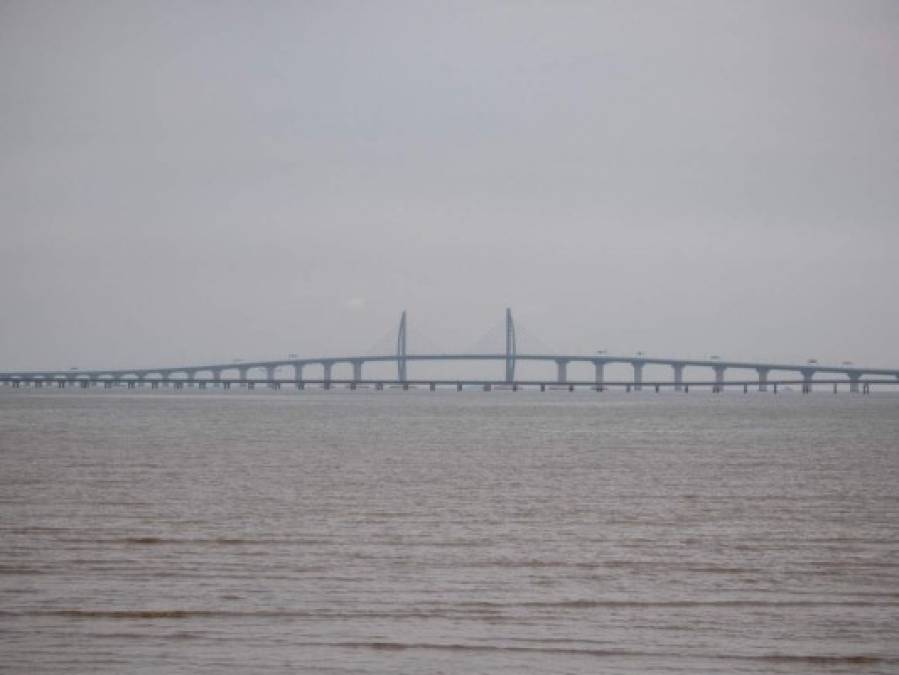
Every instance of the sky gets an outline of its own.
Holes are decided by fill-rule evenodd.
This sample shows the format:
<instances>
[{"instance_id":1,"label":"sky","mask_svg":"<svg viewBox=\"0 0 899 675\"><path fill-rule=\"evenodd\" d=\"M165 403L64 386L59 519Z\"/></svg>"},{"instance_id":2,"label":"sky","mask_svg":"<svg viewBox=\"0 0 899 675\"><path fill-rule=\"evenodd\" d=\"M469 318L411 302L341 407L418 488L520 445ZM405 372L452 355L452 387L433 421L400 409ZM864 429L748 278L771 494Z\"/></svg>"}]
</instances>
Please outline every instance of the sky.
<instances>
[{"instance_id":1,"label":"sky","mask_svg":"<svg viewBox=\"0 0 899 675\"><path fill-rule=\"evenodd\" d=\"M503 312L511 306L520 329L519 349L721 358L837 362L899 367L899 2L804 1L308 2L0 0L0 369L123 367L383 351L391 343L401 310L409 311L409 351L464 350L494 338L500 352Z\"/></svg>"}]
</instances>

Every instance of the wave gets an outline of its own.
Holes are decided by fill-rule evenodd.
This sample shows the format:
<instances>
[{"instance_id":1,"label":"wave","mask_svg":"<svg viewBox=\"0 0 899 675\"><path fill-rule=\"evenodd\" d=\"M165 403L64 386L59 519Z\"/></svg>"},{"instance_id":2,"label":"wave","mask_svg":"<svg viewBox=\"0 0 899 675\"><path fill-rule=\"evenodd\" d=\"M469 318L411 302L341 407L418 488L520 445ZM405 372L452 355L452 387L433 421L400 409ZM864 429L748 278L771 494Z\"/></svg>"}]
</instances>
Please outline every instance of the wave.
<instances>
[{"instance_id":1,"label":"wave","mask_svg":"<svg viewBox=\"0 0 899 675\"><path fill-rule=\"evenodd\" d=\"M382 641L348 641L346 642L327 642L301 643L301 646L366 649L386 651L423 650L465 652L515 652L601 657L638 658L657 658L674 659L748 661L775 663L801 663L824 666L829 665L854 665L895 664L899 663L899 657L863 654L841 655L771 654L742 654L654 652L627 650L545 646L545 645L522 646L465 644L457 643L406 643Z\"/></svg>"}]
</instances>

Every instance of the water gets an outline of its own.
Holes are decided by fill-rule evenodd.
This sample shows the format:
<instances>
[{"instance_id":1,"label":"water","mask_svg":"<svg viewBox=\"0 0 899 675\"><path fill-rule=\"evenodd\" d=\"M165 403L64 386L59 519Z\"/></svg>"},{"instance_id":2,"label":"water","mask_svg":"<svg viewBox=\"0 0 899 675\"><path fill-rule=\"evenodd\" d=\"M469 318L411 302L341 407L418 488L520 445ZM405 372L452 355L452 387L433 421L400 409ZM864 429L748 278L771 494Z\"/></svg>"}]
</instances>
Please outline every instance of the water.
<instances>
[{"instance_id":1,"label":"water","mask_svg":"<svg viewBox=\"0 0 899 675\"><path fill-rule=\"evenodd\" d=\"M17 391L0 389L0 671L69 673L252 672L365 673L887 673L899 670L899 395L631 394L546 392L189 392Z\"/></svg>"}]
</instances>

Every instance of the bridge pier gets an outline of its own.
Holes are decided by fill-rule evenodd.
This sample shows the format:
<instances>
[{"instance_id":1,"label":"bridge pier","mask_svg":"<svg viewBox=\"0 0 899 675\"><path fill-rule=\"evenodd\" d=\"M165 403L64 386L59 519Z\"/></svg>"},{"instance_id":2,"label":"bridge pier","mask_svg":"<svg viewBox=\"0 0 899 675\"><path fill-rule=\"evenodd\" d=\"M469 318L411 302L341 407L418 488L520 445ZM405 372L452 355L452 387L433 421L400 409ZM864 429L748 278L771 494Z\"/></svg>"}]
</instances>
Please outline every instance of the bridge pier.
<instances>
[{"instance_id":1,"label":"bridge pier","mask_svg":"<svg viewBox=\"0 0 899 675\"><path fill-rule=\"evenodd\" d=\"M766 368L757 368L758 378L758 391L763 392L767 392L768 388L768 376L770 369Z\"/></svg>"},{"instance_id":2,"label":"bridge pier","mask_svg":"<svg viewBox=\"0 0 899 675\"><path fill-rule=\"evenodd\" d=\"M594 361L595 375L595 384L597 388L597 391L602 391L604 387L604 371L605 361Z\"/></svg>"},{"instance_id":3,"label":"bridge pier","mask_svg":"<svg viewBox=\"0 0 899 675\"><path fill-rule=\"evenodd\" d=\"M643 369L645 364L642 362L632 362L633 372L634 370L633 379L633 385L634 391L642 391ZM628 392L630 389L628 386Z\"/></svg>"},{"instance_id":4,"label":"bridge pier","mask_svg":"<svg viewBox=\"0 0 899 675\"><path fill-rule=\"evenodd\" d=\"M556 359L557 369L557 383L562 384L567 383L567 369L568 361L563 359Z\"/></svg>"},{"instance_id":5,"label":"bridge pier","mask_svg":"<svg viewBox=\"0 0 899 675\"><path fill-rule=\"evenodd\" d=\"M673 364L672 366L674 373L674 388L677 393L683 390L683 378L684 364Z\"/></svg>"},{"instance_id":6,"label":"bridge pier","mask_svg":"<svg viewBox=\"0 0 899 675\"><path fill-rule=\"evenodd\" d=\"M303 363L299 362L294 362L293 366L295 375L294 378L296 382L302 382L303 378Z\"/></svg>"},{"instance_id":7,"label":"bridge pier","mask_svg":"<svg viewBox=\"0 0 899 675\"><path fill-rule=\"evenodd\" d=\"M322 364L323 368L323 385L324 389L328 390L331 386L332 372L333 362L325 362Z\"/></svg>"},{"instance_id":8,"label":"bridge pier","mask_svg":"<svg viewBox=\"0 0 899 675\"><path fill-rule=\"evenodd\" d=\"M859 393L859 384L861 377L859 374L849 373L850 382L849 389L850 393Z\"/></svg>"},{"instance_id":9,"label":"bridge pier","mask_svg":"<svg viewBox=\"0 0 899 675\"><path fill-rule=\"evenodd\" d=\"M713 393L722 393L724 386L724 377L726 369L726 366L716 365L718 366L714 366L715 378L715 384L713 387Z\"/></svg>"},{"instance_id":10,"label":"bridge pier","mask_svg":"<svg viewBox=\"0 0 899 675\"><path fill-rule=\"evenodd\" d=\"M813 385L812 384L813 377L815 373L815 369L803 369L799 372L801 372L803 377L802 392L803 394L807 394L812 392Z\"/></svg>"},{"instance_id":11,"label":"bridge pier","mask_svg":"<svg viewBox=\"0 0 899 675\"><path fill-rule=\"evenodd\" d=\"M352 377L354 381L362 381L362 376L363 360L355 360L350 363L352 363L352 369L353 373Z\"/></svg>"},{"instance_id":12,"label":"bridge pier","mask_svg":"<svg viewBox=\"0 0 899 675\"><path fill-rule=\"evenodd\" d=\"M436 384L433 382L431 382L429 386L429 390L432 392L436 391Z\"/></svg>"}]
</instances>

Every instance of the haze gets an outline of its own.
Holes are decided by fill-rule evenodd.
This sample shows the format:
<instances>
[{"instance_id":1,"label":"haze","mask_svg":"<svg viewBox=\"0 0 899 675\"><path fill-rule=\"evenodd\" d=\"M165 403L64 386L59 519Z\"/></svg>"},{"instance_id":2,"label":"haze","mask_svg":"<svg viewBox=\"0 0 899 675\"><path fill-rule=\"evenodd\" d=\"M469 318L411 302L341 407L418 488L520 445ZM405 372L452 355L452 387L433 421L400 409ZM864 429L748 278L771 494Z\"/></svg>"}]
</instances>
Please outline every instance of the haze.
<instances>
[{"instance_id":1,"label":"haze","mask_svg":"<svg viewBox=\"0 0 899 675\"><path fill-rule=\"evenodd\" d=\"M509 305L521 327L553 349L754 359L844 361L899 367L899 271L899 4L892 2L295 2L24 2L0 3L0 231L2 235L0 365L4 369L165 365L215 360L367 352L393 330L402 309L409 310L411 352L418 333L446 350L464 349L501 322Z\"/></svg>"}]
</instances>

